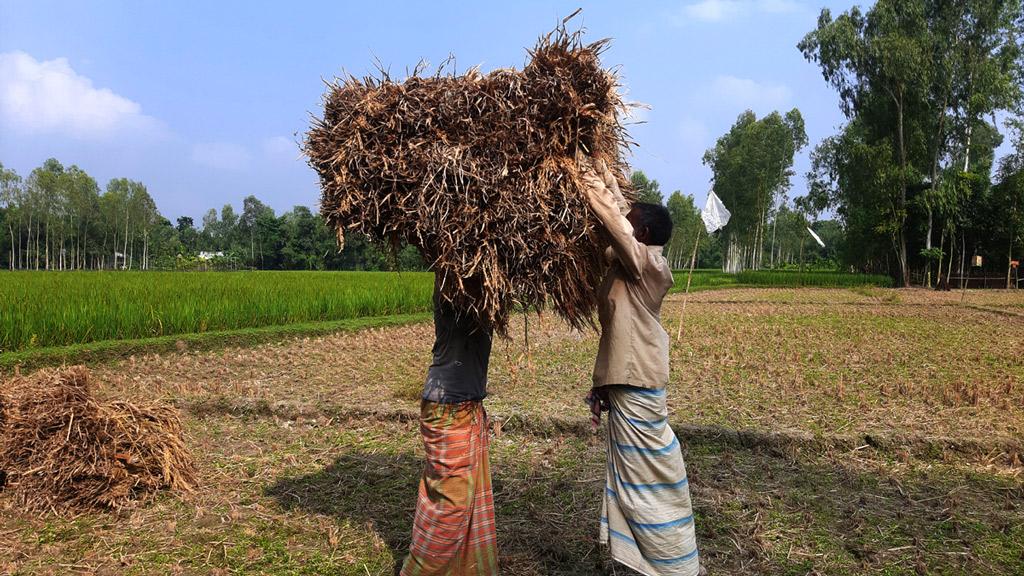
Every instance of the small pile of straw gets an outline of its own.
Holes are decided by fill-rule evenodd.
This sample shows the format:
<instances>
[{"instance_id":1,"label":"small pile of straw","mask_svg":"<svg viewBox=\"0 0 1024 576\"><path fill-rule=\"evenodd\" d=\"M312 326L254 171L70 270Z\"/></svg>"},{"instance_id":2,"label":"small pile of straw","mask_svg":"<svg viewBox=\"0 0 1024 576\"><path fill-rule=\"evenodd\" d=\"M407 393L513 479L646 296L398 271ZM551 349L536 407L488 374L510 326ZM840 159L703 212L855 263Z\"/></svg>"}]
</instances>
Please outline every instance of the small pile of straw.
<instances>
[{"instance_id":1,"label":"small pile of straw","mask_svg":"<svg viewBox=\"0 0 1024 576\"><path fill-rule=\"evenodd\" d=\"M567 33L563 26L540 39L523 70L501 69L484 75L474 69L461 76L421 76L419 68L403 82L392 81L388 76L340 79L329 85L322 119L315 119L304 146L310 165L319 173L322 192L321 211L342 242L344 231L355 230L394 247L405 241L419 248L440 278L442 299L504 334L510 313L519 308L541 309L548 304L574 327L592 325L596 288L604 271L603 250L607 243L586 198L581 172L592 159L606 162L628 192L623 155L630 143L621 122L625 109L614 73L602 68L599 57L608 43L583 44L580 33Z\"/></svg>"},{"instance_id":2,"label":"small pile of straw","mask_svg":"<svg viewBox=\"0 0 1024 576\"><path fill-rule=\"evenodd\" d=\"M0 393L0 476L7 478L1 494L32 510L119 509L144 499L161 489L191 491L194 484L194 465L183 441L181 423L174 407L159 404L137 405L124 401L98 402L90 393L87 368L77 367L43 370L27 377L16 377L3 383Z\"/></svg>"}]
</instances>

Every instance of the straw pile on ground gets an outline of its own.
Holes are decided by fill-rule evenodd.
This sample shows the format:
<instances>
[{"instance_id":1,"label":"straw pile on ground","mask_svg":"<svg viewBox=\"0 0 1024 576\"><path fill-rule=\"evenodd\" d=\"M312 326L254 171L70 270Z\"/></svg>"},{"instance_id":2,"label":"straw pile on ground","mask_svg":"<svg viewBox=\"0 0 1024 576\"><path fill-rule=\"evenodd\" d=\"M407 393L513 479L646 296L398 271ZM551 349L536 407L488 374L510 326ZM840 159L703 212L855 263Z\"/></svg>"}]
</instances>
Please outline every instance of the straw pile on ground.
<instances>
[{"instance_id":1,"label":"straw pile on ground","mask_svg":"<svg viewBox=\"0 0 1024 576\"><path fill-rule=\"evenodd\" d=\"M418 247L438 275L443 299L503 333L510 313L518 307L542 308L546 303L575 327L592 324L596 288L604 271L603 250L607 243L587 202L580 171L593 159L606 162L626 189L624 154L630 141L620 121L625 109L614 74L602 68L599 57L607 43L583 44L579 33L569 34L562 28L540 39L523 70L501 69L484 75L474 69L461 76L420 76L418 70L401 83L387 77L349 78L331 84L325 97L323 118L315 120L305 142L305 152L321 179L321 211L343 243L343 232L353 229L394 247L404 241Z\"/></svg>"},{"instance_id":2,"label":"straw pile on ground","mask_svg":"<svg viewBox=\"0 0 1024 576\"><path fill-rule=\"evenodd\" d=\"M193 463L183 442L180 421L174 407L156 404L141 406L122 401L98 402L90 394L88 369L79 366L62 369L43 370L29 377L16 377L3 383L0 393L0 475L6 476L6 485L0 495L14 499L20 505L33 510L119 509L141 500L161 489L191 491L194 481Z\"/></svg>"}]
</instances>

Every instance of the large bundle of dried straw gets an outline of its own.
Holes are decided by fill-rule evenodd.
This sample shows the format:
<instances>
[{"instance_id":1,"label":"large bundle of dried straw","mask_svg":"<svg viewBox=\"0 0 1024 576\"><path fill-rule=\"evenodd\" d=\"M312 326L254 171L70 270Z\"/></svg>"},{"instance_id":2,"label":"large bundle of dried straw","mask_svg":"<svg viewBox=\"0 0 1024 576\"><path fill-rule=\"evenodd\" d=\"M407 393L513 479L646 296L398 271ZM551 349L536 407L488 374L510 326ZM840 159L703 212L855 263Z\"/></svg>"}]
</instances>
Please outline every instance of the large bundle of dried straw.
<instances>
[{"instance_id":1,"label":"large bundle of dried straw","mask_svg":"<svg viewBox=\"0 0 1024 576\"><path fill-rule=\"evenodd\" d=\"M606 161L625 186L623 155L629 140L620 122L624 109L615 75L601 67L599 57L607 42L584 45L579 33L571 34L561 28L539 40L524 70L500 69L485 75L472 70L461 76L413 76L399 83L388 78L342 79L331 85L325 97L323 118L315 121L304 146L311 165L319 174L322 188L321 212L339 234L352 229L393 245L406 241L418 247L439 276L444 299L474 316L483 324L504 331L513 308L550 306L575 327L590 323L595 304L595 289L603 272L602 249L606 245L587 202L580 172L589 159Z\"/></svg>"},{"instance_id":2,"label":"large bundle of dried straw","mask_svg":"<svg viewBox=\"0 0 1024 576\"><path fill-rule=\"evenodd\" d=\"M191 490L193 485L193 463L183 442L180 422L175 409L165 405L138 406L124 401L99 402L92 397L88 383L88 370L81 366L62 369L44 370L28 377L16 377L5 382L0 394L0 472L7 478L3 494L17 499L22 506L36 510L99 508L120 508L162 489Z\"/></svg>"}]
</instances>

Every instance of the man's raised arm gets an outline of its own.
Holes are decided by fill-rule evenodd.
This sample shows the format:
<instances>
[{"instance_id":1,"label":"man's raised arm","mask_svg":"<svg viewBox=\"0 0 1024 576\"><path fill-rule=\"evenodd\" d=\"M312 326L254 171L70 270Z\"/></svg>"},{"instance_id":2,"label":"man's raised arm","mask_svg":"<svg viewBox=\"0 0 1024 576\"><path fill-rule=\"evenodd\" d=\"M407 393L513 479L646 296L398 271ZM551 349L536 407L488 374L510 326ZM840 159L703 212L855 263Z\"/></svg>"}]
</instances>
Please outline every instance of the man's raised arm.
<instances>
[{"instance_id":1,"label":"man's raised arm","mask_svg":"<svg viewBox=\"0 0 1024 576\"><path fill-rule=\"evenodd\" d=\"M634 279L640 279L643 266L644 246L635 239L633 226L626 217L629 207L619 188L614 176L602 161L593 166L597 172L589 171L582 176L587 185L587 192L590 205L610 235L614 253L630 276Z\"/></svg>"}]
</instances>

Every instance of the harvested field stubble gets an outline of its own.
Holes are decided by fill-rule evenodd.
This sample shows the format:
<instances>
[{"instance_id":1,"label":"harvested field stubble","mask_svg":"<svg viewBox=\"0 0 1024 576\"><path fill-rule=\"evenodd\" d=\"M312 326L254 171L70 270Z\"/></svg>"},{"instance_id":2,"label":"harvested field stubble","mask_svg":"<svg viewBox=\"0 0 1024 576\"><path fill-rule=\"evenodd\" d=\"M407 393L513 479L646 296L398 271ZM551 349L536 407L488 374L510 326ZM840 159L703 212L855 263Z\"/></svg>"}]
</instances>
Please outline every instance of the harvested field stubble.
<instances>
[{"instance_id":1,"label":"harvested field stubble","mask_svg":"<svg viewBox=\"0 0 1024 576\"><path fill-rule=\"evenodd\" d=\"M353 76L331 85L325 98L323 119L316 119L304 145L310 164L320 175L323 213L342 241L344 230L356 229L393 246L404 240L418 247L439 275L444 299L504 334L511 311L520 306L541 308L549 304L573 326L589 324L596 304L594 292L603 272L602 250L606 244L587 202L581 175L586 156L607 163L626 189L622 155L629 141L619 119L624 109L614 74L602 68L599 58L606 41L583 45L580 33L570 34L561 28L539 40L524 70L502 69L484 75L474 69L461 76L419 76L418 71L399 83L388 77L358 79Z\"/></svg>"},{"instance_id":2,"label":"harvested field stubble","mask_svg":"<svg viewBox=\"0 0 1024 576\"><path fill-rule=\"evenodd\" d=\"M702 561L711 573L749 576L965 574L1019 576L1024 554L1024 467L998 452L1021 437L1024 371L1018 360L1024 337L1005 317L969 308L928 304L925 291L745 289L692 295L684 317L684 338L673 345L670 422L680 435L691 485ZM162 498L117 517L91 512L68 519L22 512L0 497L0 573L321 574L391 576L407 550L423 455L416 408L433 336L429 322L237 349L139 357L96 369L97 397L134 399L158 396L179 402L202 482L188 499ZM547 314L530 326L530 352L521 338L495 344L486 403L493 425L491 453L502 575L531 576L621 575L597 542L606 453L604 439L592 435L583 401L596 348L595 334L573 331ZM977 404L947 405L936 399L961 378L985 384ZM671 297L664 318L671 332L682 298ZM975 449L968 456L938 437Z\"/></svg>"},{"instance_id":3,"label":"harvested field stubble","mask_svg":"<svg viewBox=\"0 0 1024 576\"><path fill-rule=\"evenodd\" d=\"M417 482L424 463L417 422L386 419L281 419L272 417L186 416L185 422L204 457L199 463L204 486L186 501L161 499L112 523L106 514L87 514L70 520L0 512L0 573L48 573L58 563L77 566L81 573L350 575L391 576L408 549ZM868 450L825 453L737 447L709 441L684 443L702 559L711 574L755 576L887 574L973 574L1017 576L1024 547L1024 489L1019 479L934 460L877 458ZM621 567L613 569L597 539L606 454L603 439L508 430L491 441L491 458L497 515L501 574L511 576L611 576L624 574Z\"/></svg>"},{"instance_id":4,"label":"harvested field stubble","mask_svg":"<svg viewBox=\"0 0 1024 576\"><path fill-rule=\"evenodd\" d=\"M672 346L669 404L675 423L757 430L810 432L829 436L870 435L1015 440L1024 435L1024 365L1019 361L1024 337L1012 322L998 315L959 306L933 306L920 300L926 291L877 290L878 295L898 295L896 302L858 290L786 289L741 289L692 295L684 317L683 337ZM434 336L430 323L209 353L136 357L130 364L97 368L108 388L122 395L153 394L199 402L300 404L321 412L405 411L414 416ZM552 414L577 417L589 382L598 340L592 333L573 331L548 314L536 321L530 316L530 351L524 346L522 318L516 318L511 341L496 343L490 363L488 409L494 415L539 421ZM682 296L671 296L663 309L663 320L673 335L679 318Z\"/></svg>"},{"instance_id":5,"label":"harvested field stubble","mask_svg":"<svg viewBox=\"0 0 1024 576\"><path fill-rule=\"evenodd\" d=\"M15 499L24 507L35 510L105 508L121 508L163 489L190 491L193 485L193 463L184 443L177 409L161 404L138 405L125 401L97 402L91 394L88 369L78 367L41 371L29 377L17 377L5 382L0 395L0 471L7 481L2 495Z\"/></svg>"}]
</instances>

